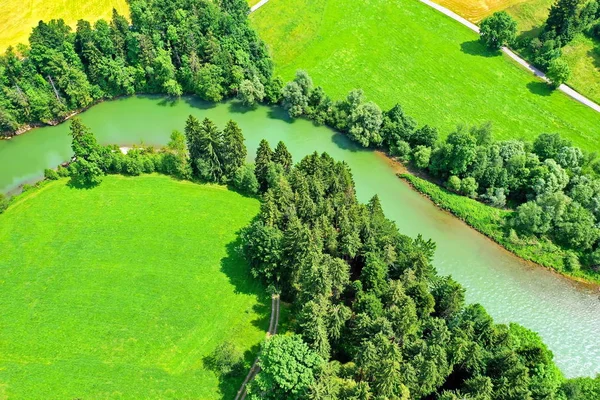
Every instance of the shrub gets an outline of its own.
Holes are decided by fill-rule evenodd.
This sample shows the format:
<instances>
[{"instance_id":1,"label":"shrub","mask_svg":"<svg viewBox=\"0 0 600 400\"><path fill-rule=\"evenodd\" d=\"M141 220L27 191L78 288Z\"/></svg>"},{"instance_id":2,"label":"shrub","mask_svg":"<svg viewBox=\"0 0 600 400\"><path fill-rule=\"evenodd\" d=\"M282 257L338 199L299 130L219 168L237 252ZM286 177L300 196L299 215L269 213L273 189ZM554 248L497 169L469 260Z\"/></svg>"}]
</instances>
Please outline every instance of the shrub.
<instances>
[{"instance_id":1,"label":"shrub","mask_svg":"<svg viewBox=\"0 0 600 400\"><path fill-rule=\"evenodd\" d=\"M468 177L463 179L460 185L460 193L463 195L473 198L475 198L477 195L478 184L476 180L472 177Z\"/></svg>"},{"instance_id":2,"label":"shrub","mask_svg":"<svg viewBox=\"0 0 600 400\"><path fill-rule=\"evenodd\" d=\"M397 145L392 146L390 150L391 154L396 157L402 161L404 161L409 157L411 149L409 143L405 142L407 141L400 140L395 144Z\"/></svg>"},{"instance_id":3,"label":"shrub","mask_svg":"<svg viewBox=\"0 0 600 400\"><path fill-rule=\"evenodd\" d=\"M457 176L453 175L449 177L449 178L446 185L448 189L448 190L459 193L461 189L461 179Z\"/></svg>"},{"instance_id":4,"label":"shrub","mask_svg":"<svg viewBox=\"0 0 600 400\"><path fill-rule=\"evenodd\" d=\"M0 214L2 214L7 208L9 204L9 198L3 194L1 192L0 194Z\"/></svg>"},{"instance_id":5,"label":"shrub","mask_svg":"<svg viewBox=\"0 0 600 400\"><path fill-rule=\"evenodd\" d=\"M58 173L55 170L51 169L45 169L44 171L44 175L45 179L52 180L58 180L60 177Z\"/></svg>"},{"instance_id":6,"label":"shrub","mask_svg":"<svg viewBox=\"0 0 600 400\"><path fill-rule=\"evenodd\" d=\"M578 256L574 253L575 252L570 251L565 253L565 255L563 259L564 268L568 271L575 272L573 271L578 271L580 268L580 264Z\"/></svg>"},{"instance_id":7,"label":"shrub","mask_svg":"<svg viewBox=\"0 0 600 400\"><path fill-rule=\"evenodd\" d=\"M258 181L255 175L254 170L254 166L247 164L237 169L234 175L232 183L235 188L242 193L252 195L258 193L259 186Z\"/></svg>"},{"instance_id":8,"label":"shrub","mask_svg":"<svg viewBox=\"0 0 600 400\"><path fill-rule=\"evenodd\" d=\"M69 169L62 166L59 166L57 170L57 174L61 177L67 177L71 174L70 173Z\"/></svg>"},{"instance_id":9,"label":"shrub","mask_svg":"<svg viewBox=\"0 0 600 400\"><path fill-rule=\"evenodd\" d=\"M240 369L242 365L242 354L231 342L227 341L217 347L205 360L205 362L212 371L221 375L227 375Z\"/></svg>"},{"instance_id":10,"label":"shrub","mask_svg":"<svg viewBox=\"0 0 600 400\"><path fill-rule=\"evenodd\" d=\"M416 167L421 169L425 169L429 167L430 160L431 156L431 149L432 148L420 145L414 149L413 156L413 161Z\"/></svg>"}]
</instances>

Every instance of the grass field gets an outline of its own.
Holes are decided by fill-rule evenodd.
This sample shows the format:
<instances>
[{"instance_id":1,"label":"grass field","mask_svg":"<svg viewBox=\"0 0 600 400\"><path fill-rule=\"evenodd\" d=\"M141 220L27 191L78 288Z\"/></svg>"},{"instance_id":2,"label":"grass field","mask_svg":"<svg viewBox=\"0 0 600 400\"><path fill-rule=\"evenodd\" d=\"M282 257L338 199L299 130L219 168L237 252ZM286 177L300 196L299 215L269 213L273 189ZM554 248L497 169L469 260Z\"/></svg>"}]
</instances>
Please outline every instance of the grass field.
<instances>
[{"instance_id":1,"label":"grass field","mask_svg":"<svg viewBox=\"0 0 600 400\"><path fill-rule=\"evenodd\" d=\"M220 381L215 374L204 367L203 360L221 341L230 340L246 355L246 362L251 362L268 326L270 299L248 273L246 265L233 249L237 230L246 225L259 210L259 202L219 187L179 182L163 176L150 175L133 178L107 176L99 187L87 190L68 187L65 180L53 182L20 196L0 218L0 398L29 399L200 399L233 398L244 377Z\"/></svg>"},{"instance_id":2,"label":"grass field","mask_svg":"<svg viewBox=\"0 0 600 400\"><path fill-rule=\"evenodd\" d=\"M494 13L525 2L531 1L533 0L435 0L435 2L451 10L472 22L477 23L486 17Z\"/></svg>"},{"instance_id":3,"label":"grass field","mask_svg":"<svg viewBox=\"0 0 600 400\"><path fill-rule=\"evenodd\" d=\"M276 65L276 72L290 80L298 68L306 69L317 84L322 86L333 98L341 98L354 88L362 88L369 99L386 109L398 102L421 123L441 128L442 135L446 135L460 123L471 124L492 121L496 138L518 138L531 139L543 132L559 132L586 150L597 150L600 145L600 114L576 102L559 92L553 92L545 85L502 54L489 54L478 42L478 36L467 28L415 0L372 0L368 2L313 0L272 0L251 16L254 25L271 49Z\"/></svg>"},{"instance_id":4,"label":"grass field","mask_svg":"<svg viewBox=\"0 0 600 400\"><path fill-rule=\"evenodd\" d=\"M76 20L85 19L93 21L103 18L110 19L114 7L122 14L129 15L129 9L126 0L55 0L51 1L41 0L2 0L0 4L0 51L4 51L9 45L15 45L19 43L27 43L31 28L37 25L40 20L47 20L62 18L68 24L75 28Z\"/></svg>"}]
</instances>

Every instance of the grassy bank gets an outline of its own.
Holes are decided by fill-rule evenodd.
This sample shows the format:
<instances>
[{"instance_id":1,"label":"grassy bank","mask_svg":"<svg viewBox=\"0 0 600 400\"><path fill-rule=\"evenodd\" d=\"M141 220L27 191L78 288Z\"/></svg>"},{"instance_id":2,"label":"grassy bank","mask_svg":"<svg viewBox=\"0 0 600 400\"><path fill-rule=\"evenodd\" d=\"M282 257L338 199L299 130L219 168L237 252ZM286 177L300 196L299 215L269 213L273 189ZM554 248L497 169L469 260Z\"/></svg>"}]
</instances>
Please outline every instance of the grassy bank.
<instances>
[{"instance_id":1,"label":"grassy bank","mask_svg":"<svg viewBox=\"0 0 600 400\"><path fill-rule=\"evenodd\" d=\"M101 0L97 1L83 0L61 0L55 1L33 0L25 2L14 0L0 1L0 51L4 51L9 46L28 42L28 38L32 28L37 25L40 20L48 21L52 19L64 19L67 24L75 28L77 20L82 19L93 21L103 18L109 20L111 17L113 8L117 9L122 15L129 15L129 8L126 0Z\"/></svg>"},{"instance_id":2,"label":"grassy bank","mask_svg":"<svg viewBox=\"0 0 600 400\"><path fill-rule=\"evenodd\" d=\"M407 173L397 175L408 182L413 188L427 197L438 207L451 213L478 231L518 256L522 258L555 270L567 276L589 282L600 283L599 277L586 271L565 271L563 265L563 259L565 255L565 251L548 240L538 240L534 238L520 238L507 227L507 220L511 216L512 211L498 209L469 198L447 191L436 184Z\"/></svg>"},{"instance_id":3,"label":"grassy bank","mask_svg":"<svg viewBox=\"0 0 600 400\"><path fill-rule=\"evenodd\" d=\"M350 89L363 88L368 98L388 109L397 102L420 123L440 127L443 137L461 123L474 124L492 120L496 139L520 138L531 139L543 132L558 132L586 150L597 149L600 145L597 127L600 123L600 114L576 102L559 92L555 92L503 55L490 53L478 42L478 35L442 14L415 0L376 0L365 3L346 0L331 2L324 0L272 0L250 16L252 22L271 50L276 66L276 72L289 81L297 69L306 69L315 82L334 98L345 97Z\"/></svg>"},{"instance_id":4,"label":"grassy bank","mask_svg":"<svg viewBox=\"0 0 600 400\"><path fill-rule=\"evenodd\" d=\"M222 380L205 366L204 359L223 341L230 340L251 363L269 324L270 298L249 274L246 264L236 251L236 232L248 223L259 210L259 202L217 186L180 182L164 176L148 175L134 178L107 175L100 186L90 189L74 189L63 180L46 183L17 197L0 218L0 301L3 311L0 317L0 325L11 329L0 329L0 381L3 397L35 399L48 398L233 398L245 374Z\"/></svg>"}]
</instances>

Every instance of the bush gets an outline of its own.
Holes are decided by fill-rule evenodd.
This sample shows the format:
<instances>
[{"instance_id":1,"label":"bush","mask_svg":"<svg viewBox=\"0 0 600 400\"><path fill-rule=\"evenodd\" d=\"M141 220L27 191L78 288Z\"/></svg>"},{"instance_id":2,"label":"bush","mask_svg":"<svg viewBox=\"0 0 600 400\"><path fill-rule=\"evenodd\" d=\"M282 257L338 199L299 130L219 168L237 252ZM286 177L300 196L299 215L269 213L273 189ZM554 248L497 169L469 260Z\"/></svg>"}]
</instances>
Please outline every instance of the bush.
<instances>
[{"instance_id":1,"label":"bush","mask_svg":"<svg viewBox=\"0 0 600 400\"><path fill-rule=\"evenodd\" d=\"M432 148L420 145L414 149L413 156L413 161L416 167L421 169L425 169L429 167L430 160L431 156L431 149Z\"/></svg>"},{"instance_id":2,"label":"bush","mask_svg":"<svg viewBox=\"0 0 600 400\"><path fill-rule=\"evenodd\" d=\"M391 147L390 151L392 155L403 161L407 160L410 154L411 149L409 143L405 142L407 141L400 140L396 143L396 145Z\"/></svg>"},{"instance_id":3,"label":"bush","mask_svg":"<svg viewBox=\"0 0 600 400\"><path fill-rule=\"evenodd\" d=\"M44 175L45 179L50 180L58 180L60 177L58 173L55 170L51 169L45 169L44 171Z\"/></svg>"},{"instance_id":4,"label":"bush","mask_svg":"<svg viewBox=\"0 0 600 400\"><path fill-rule=\"evenodd\" d=\"M465 196L467 196L471 198L475 198L477 195L478 184L476 180L472 177L468 177L463 179L460 185L460 193Z\"/></svg>"},{"instance_id":5,"label":"bush","mask_svg":"<svg viewBox=\"0 0 600 400\"><path fill-rule=\"evenodd\" d=\"M0 214L1 214L8 208L9 202L9 198L4 195L5 194L0 193Z\"/></svg>"},{"instance_id":6,"label":"bush","mask_svg":"<svg viewBox=\"0 0 600 400\"><path fill-rule=\"evenodd\" d=\"M66 177L70 176L70 173L69 169L62 166L59 166L57 170L57 174L61 177Z\"/></svg>"},{"instance_id":7,"label":"bush","mask_svg":"<svg viewBox=\"0 0 600 400\"><path fill-rule=\"evenodd\" d=\"M258 194L259 184L254 172L254 166L247 164L237 169L234 175L232 183L235 189L245 194L253 195Z\"/></svg>"},{"instance_id":8,"label":"bush","mask_svg":"<svg viewBox=\"0 0 600 400\"><path fill-rule=\"evenodd\" d=\"M446 186L449 190L457 193L460 192L461 188L461 180L458 176L453 175L451 176L450 176L447 182Z\"/></svg>"},{"instance_id":9,"label":"bush","mask_svg":"<svg viewBox=\"0 0 600 400\"><path fill-rule=\"evenodd\" d=\"M217 347L205 360L205 362L210 370L218 374L223 375L228 375L241 369L242 365L242 353L230 342L226 341Z\"/></svg>"},{"instance_id":10,"label":"bush","mask_svg":"<svg viewBox=\"0 0 600 400\"><path fill-rule=\"evenodd\" d=\"M563 261L564 267L567 271L575 272L573 271L578 271L580 268L580 264L578 256L573 252L570 251L565 254Z\"/></svg>"}]
</instances>

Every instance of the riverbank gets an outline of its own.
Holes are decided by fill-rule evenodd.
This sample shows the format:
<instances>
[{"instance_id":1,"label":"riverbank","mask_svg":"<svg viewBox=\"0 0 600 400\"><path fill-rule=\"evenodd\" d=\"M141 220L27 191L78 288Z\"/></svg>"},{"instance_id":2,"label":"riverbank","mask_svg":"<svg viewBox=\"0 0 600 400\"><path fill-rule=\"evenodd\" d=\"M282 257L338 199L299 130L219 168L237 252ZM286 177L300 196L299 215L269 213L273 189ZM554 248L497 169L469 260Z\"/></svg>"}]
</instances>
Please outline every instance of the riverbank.
<instances>
[{"instance_id":1,"label":"riverbank","mask_svg":"<svg viewBox=\"0 0 600 400\"><path fill-rule=\"evenodd\" d=\"M563 260L568 252L545 239L541 239L520 237L506 224L513 211L504 210L489 206L470 198L452 193L437 185L413 174L406 172L399 173L398 177L404 180L416 191L433 202L438 208L447 211L510 252L523 259L556 272L570 279L593 285L600 285L600 277L585 270L569 271L565 269Z\"/></svg>"}]
</instances>

